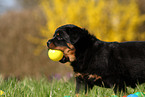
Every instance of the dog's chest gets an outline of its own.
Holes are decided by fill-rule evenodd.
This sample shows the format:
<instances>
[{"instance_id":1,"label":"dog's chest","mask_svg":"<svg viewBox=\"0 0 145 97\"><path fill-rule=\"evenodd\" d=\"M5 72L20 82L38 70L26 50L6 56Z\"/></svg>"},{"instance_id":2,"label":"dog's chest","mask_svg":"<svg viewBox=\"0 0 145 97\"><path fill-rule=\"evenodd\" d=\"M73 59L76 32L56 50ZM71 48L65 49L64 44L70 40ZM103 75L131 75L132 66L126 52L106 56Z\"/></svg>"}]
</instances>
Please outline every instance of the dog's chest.
<instances>
[{"instance_id":1,"label":"dog's chest","mask_svg":"<svg viewBox=\"0 0 145 97\"><path fill-rule=\"evenodd\" d=\"M87 81L96 82L98 80L102 80L102 77L95 74L81 73L75 73L75 77L77 77L83 80L83 81Z\"/></svg>"}]
</instances>

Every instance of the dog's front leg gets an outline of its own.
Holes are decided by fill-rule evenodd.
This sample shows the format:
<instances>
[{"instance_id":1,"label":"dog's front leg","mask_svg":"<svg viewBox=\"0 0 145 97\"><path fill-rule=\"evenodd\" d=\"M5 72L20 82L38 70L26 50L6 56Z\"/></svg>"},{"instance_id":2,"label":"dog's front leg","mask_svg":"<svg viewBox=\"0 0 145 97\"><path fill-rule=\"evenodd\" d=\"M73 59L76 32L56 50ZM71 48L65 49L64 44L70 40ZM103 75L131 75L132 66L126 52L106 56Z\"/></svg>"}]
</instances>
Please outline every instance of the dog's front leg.
<instances>
[{"instance_id":1,"label":"dog's front leg","mask_svg":"<svg viewBox=\"0 0 145 97\"><path fill-rule=\"evenodd\" d=\"M78 95L81 91L81 93L84 92L85 88L85 84L83 80L79 77L76 77L76 90L75 91L76 95ZM77 97L78 97L79 96L77 96Z\"/></svg>"}]
</instances>

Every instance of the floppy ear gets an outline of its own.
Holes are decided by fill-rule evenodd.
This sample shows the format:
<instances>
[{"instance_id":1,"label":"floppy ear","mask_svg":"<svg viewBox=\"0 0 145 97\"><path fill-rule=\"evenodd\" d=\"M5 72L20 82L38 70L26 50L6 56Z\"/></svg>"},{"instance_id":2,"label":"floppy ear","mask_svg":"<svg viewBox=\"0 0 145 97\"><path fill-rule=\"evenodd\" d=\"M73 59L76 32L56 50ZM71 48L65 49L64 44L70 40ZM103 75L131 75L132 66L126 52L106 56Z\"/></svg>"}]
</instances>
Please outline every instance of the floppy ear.
<instances>
[{"instance_id":1,"label":"floppy ear","mask_svg":"<svg viewBox=\"0 0 145 97\"><path fill-rule=\"evenodd\" d=\"M68 25L64 25L56 29L58 30L54 31L57 33L58 31L60 33L61 37L63 37L64 40L69 43L74 44L78 42L81 36L80 32L81 34L83 32L83 28L82 30L81 28L76 26L72 24L66 24Z\"/></svg>"},{"instance_id":2,"label":"floppy ear","mask_svg":"<svg viewBox=\"0 0 145 97\"><path fill-rule=\"evenodd\" d=\"M68 43L75 44L80 38L80 37L77 32L72 33L71 32L69 36L64 30L62 34L64 34L62 36L66 42L67 41Z\"/></svg>"}]
</instances>

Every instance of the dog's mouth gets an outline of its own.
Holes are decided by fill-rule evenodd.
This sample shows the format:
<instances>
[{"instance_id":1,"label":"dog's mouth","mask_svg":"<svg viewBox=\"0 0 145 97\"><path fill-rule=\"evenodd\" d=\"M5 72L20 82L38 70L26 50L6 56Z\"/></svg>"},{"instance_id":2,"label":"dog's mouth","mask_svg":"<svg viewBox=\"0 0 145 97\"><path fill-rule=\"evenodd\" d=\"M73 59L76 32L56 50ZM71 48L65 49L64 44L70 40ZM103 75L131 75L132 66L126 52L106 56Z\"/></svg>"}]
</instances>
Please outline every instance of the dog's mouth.
<instances>
[{"instance_id":1,"label":"dog's mouth","mask_svg":"<svg viewBox=\"0 0 145 97\"><path fill-rule=\"evenodd\" d=\"M63 52L63 56L61 60L58 61L62 63L70 62L70 60L68 56L64 53L65 52L60 49L52 49L55 50L59 50ZM49 50L50 50L49 46L48 49Z\"/></svg>"},{"instance_id":2,"label":"dog's mouth","mask_svg":"<svg viewBox=\"0 0 145 97\"><path fill-rule=\"evenodd\" d=\"M59 50L63 52L63 56L61 60L59 60L59 62L64 63L68 62L72 62L75 61L76 57L75 56L75 49L70 50L69 48L65 48L64 50L60 49L53 49L55 50ZM49 50L49 49L48 48L48 50Z\"/></svg>"},{"instance_id":3,"label":"dog's mouth","mask_svg":"<svg viewBox=\"0 0 145 97\"><path fill-rule=\"evenodd\" d=\"M58 62L65 63L70 61L69 58L70 57L65 57L65 56L64 54L63 58Z\"/></svg>"},{"instance_id":4,"label":"dog's mouth","mask_svg":"<svg viewBox=\"0 0 145 97\"><path fill-rule=\"evenodd\" d=\"M72 62L75 61L76 57L75 56L75 49L73 45L69 43L67 43L67 46L58 46L54 45L54 43L50 41L49 40L47 44L48 50L50 49L59 50L61 50L63 53L63 58L58 62L64 63L68 62Z\"/></svg>"}]
</instances>

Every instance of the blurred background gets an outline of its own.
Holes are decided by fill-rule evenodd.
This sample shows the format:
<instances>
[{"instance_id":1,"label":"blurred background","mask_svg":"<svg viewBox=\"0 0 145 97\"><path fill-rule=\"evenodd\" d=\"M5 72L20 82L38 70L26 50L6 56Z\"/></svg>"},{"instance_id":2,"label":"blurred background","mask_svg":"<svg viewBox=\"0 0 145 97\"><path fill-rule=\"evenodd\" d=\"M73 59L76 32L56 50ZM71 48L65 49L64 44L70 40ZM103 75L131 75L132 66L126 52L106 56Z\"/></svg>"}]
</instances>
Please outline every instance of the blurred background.
<instances>
[{"instance_id":1,"label":"blurred background","mask_svg":"<svg viewBox=\"0 0 145 97\"><path fill-rule=\"evenodd\" d=\"M101 40L108 41L119 41L117 42L126 41L145 41L145 0L0 0L0 74L5 78L12 76L19 78L23 78L27 76L30 77L40 78L44 76L50 79L55 76L58 79L64 77L68 79L73 75L72 69L69 65L69 63L65 64L61 64L58 62L54 62L49 59L47 55L47 49L46 44L47 40L51 38L56 28L62 25L67 24L74 24L81 27L86 28L91 33Z\"/></svg>"}]
</instances>

